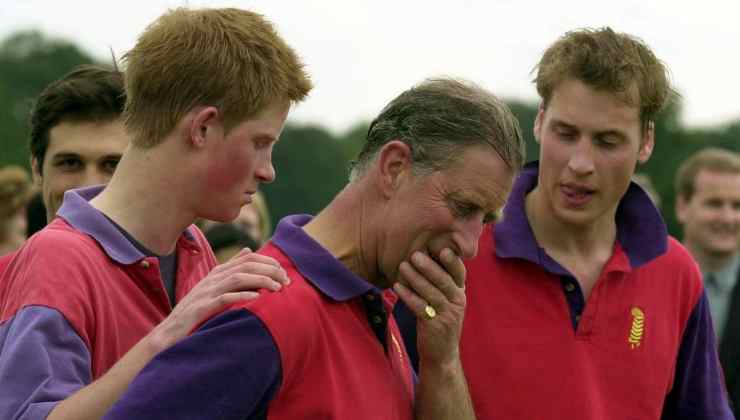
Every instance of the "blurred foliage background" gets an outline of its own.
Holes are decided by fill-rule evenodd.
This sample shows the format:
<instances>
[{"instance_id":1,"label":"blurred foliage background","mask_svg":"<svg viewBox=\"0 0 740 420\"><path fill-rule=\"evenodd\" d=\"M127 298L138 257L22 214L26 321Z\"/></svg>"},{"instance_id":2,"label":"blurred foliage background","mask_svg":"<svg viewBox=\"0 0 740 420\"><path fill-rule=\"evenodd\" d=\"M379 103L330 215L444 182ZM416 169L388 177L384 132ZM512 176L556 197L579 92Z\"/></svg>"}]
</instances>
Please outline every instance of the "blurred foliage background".
<instances>
[{"instance_id":1,"label":"blurred foliage background","mask_svg":"<svg viewBox=\"0 0 740 420\"><path fill-rule=\"evenodd\" d=\"M335 133L319 125L288 125L274 151L273 159L278 175L276 181L263 187L275 223L283 216L294 213L315 213L325 206L347 181L349 163L360 150L369 122L359 122L345 132ZM60 77L76 65L97 62L94 58L71 42L50 38L37 31L25 31L11 35L0 43L0 151L0 167L15 163L29 168L29 154L27 144L27 118L33 99L46 85ZM674 207L673 176L680 163L692 153L704 147L713 146L740 151L740 118L720 126L699 129L684 127L681 122L681 107L678 101L666 110L656 122L656 147L649 162L637 170L651 178L662 203L661 209L671 233L680 238L680 229L675 220ZM538 148L531 133L538 105L514 100L507 102L519 120L527 142L527 161L537 160Z\"/></svg>"}]
</instances>

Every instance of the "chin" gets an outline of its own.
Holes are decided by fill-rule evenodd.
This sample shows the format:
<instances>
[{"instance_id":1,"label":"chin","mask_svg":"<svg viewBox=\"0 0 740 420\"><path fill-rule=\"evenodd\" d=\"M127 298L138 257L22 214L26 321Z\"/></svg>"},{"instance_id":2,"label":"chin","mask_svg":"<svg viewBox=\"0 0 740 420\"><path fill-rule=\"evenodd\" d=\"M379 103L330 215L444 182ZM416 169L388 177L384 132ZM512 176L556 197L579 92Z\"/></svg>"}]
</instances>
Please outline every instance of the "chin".
<instances>
[{"instance_id":1,"label":"chin","mask_svg":"<svg viewBox=\"0 0 740 420\"><path fill-rule=\"evenodd\" d=\"M233 221L238 217L240 208L228 212L223 208L221 208L220 211L215 211L200 217L210 220L223 223L229 223Z\"/></svg>"}]
</instances>

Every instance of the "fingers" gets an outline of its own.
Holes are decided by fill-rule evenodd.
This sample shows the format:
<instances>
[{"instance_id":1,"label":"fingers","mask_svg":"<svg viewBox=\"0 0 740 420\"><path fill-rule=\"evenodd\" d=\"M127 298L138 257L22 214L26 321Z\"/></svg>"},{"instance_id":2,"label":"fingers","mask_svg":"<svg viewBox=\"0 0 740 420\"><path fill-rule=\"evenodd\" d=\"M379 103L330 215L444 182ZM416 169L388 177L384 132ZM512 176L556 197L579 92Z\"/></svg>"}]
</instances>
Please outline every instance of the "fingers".
<instances>
[{"instance_id":1,"label":"fingers","mask_svg":"<svg viewBox=\"0 0 740 420\"><path fill-rule=\"evenodd\" d=\"M244 247L243 249L233 256L228 260L231 261L238 259L242 256L249 254L253 252L249 247Z\"/></svg>"},{"instance_id":2,"label":"fingers","mask_svg":"<svg viewBox=\"0 0 740 420\"><path fill-rule=\"evenodd\" d=\"M278 291L283 287L281 283L268 276L254 273L236 273L230 277L227 281L223 281L218 284L220 288L215 291L220 294L231 292L248 291L253 291L261 289L268 289L274 291Z\"/></svg>"},{"instance_id":3,"label":"fingers","mask_svg":"<svg viewBox=\"0 0 740 420\"><path fill-rule=\"evenodd\" d=\"M425 309L427 305L427 302L416 294L413 290L401 283L399 282L394 284L393 288L396 293L417 318L421 318L425 317Z\"/></svg>"},{"instance_id":4,"label":"fingers","mask_svg":"<svg viewBox=\"0 0 740 420\"><path fill-rule=\"evenodd\" d=\"M457 256L453 251L448 248L444 248L440 253L440 260L444 268L450 275L458 287L464 287L466 275L466 269L462 259Z\"/></svg>"},{"instance_id":5,"label":"fingers","mask_svg":"<svg viewBox=\"0 0 740 420\"><path fill-rule=\"evenodd\" d=\"M423 289L418 289L416 285L412 286L423 298L434 298L439 299L431 290L441 292L445 300L453 300L458 298L460 293L462 293L461 284L464 284L465 270L461 260L450 249L444 249L440 254L440 259L445 268L427 255L420 252L415 252L410 259L413 264L414 272L412 275L408 270L402 272L409 276L407 280L416 279L418 284L422 285ZM425 283L432 287L423 286ZM428 293L423 290L430 290ZM454 278L458 275L458 279Z\"/></svg>"},{"instance_id":6,"label":"fingers","mask_svg":"<svg viewBox=\"0 0 740 420\"><path fill-rule=\"evenodd\" d=\"M227 278L239 273L243 273L263 275L269 277L283 285L288 285L290 280L287 274L277 261L270 257L250 252L243 251L238 256L214 269L212 279L216 281Z\"/></svg>"},{"instance_id":7,"label":"fingers","mask_svg":"<svg viewBox=\"0 0 740 420\"><path fill-rule=\"evenodd\" d=\"M424 303L415 304L414 310L420 307L422 310L427 303L437 307L443 306L448 300L444 293L433 282L426 278L412 265L405 261L400 264L399 271L400 275L405 282L418 296ZM453 281L448 277L448 282L455 288Z\"/></svg>"},{"instance_id":8,"label":"fingers","mask_svg":"<svg viewBox=\"0 0 740 420\"><path fill-rule=\"evenodd\" d=\"M219 296L218 300L213 307L215 309L232 304L237 302L253 300L259 298L259 293L250 291L245 291L243 292L237 292L227 293Z\"/></svg>"}]
</instances>

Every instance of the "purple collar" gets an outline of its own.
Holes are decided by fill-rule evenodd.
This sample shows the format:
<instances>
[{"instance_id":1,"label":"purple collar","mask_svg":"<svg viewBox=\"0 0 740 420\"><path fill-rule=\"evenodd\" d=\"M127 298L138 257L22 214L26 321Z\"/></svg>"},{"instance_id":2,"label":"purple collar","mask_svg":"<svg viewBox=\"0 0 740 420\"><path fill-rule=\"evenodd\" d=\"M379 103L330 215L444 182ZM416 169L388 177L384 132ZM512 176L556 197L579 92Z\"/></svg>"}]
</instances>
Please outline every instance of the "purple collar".
<instances>
[{"instance_id":1,"label":"purple collar","mask_svg":"<svg viewBox=\"0 0 740 420\"><path fill-rule=\"evenodd\" d=\"M639 267L664 254L667 250L667 228L659 212L647 194L633 181L621 200L616 213L617 241L627 255L632 269ZM538 162L534 161L526 165L516 180L505 208L503 217L494 230L495 250L496 255L502 258L521 258L542 266L547 270L557 275L570 275L570 273L549 257L536 241L524 209L525 196L538 184Z\"/></svg>"},{"instance_id":2,"label":"purple collar","mask_svg":"<svg viewBox=\"0 0 740 420\"><path fill-rule=\"evenodd\" d=\"M352 272L310 236L301 228L313 218L308 215L292 215L284 218L279 222L271 242L283 251L291 260L301 274L324 294L337 301L345 301L360 296L369 292L380 294L382 291Z\"/></svg>"},{"instance_id":3,"label":"purple collar","mask_svg":"<svg viewBox=\"0 0 740 420\"><path fill-rule=\"evenodd\" d=\"M99 243L109 257L119 263L127 265L132 264L146 257L143 253L136 248L105 216L102 212L90 205L89 201L99 194L103 189L104 185L100 185L65 191L63 203L57 214L77 230L87 234ZM185 238L194 242L194 237L189 229L184 232Z\"/></svg>"}]
</instances>

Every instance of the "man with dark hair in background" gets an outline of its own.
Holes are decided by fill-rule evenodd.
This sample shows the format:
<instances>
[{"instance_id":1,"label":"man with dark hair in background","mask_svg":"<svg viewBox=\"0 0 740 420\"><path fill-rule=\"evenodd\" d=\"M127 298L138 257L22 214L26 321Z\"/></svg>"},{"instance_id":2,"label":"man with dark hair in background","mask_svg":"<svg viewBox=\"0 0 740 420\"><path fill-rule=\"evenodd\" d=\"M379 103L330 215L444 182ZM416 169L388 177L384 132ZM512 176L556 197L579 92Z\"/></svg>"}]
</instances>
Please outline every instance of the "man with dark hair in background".
<instances>
[{"instance_id":1,"label":"man with dark hair in background","mask_svg":"<svg viewBox=\"0 0 740 420\"><path fill-rule=\"evenodd\" d=\"M372 123L349 183L315 219L304 215L283 218L271 240L259 252L278 259L293 281L280 293L266 294L252 303L238 304L209 319L190 336L158 356L139 375L105 418L109 419L220 418L399 420L412 419L474 419L459 356L458 344L465 306L463 259L474 257L482 227L502 206L523 160L523 142L516 119L502 102L484 89L454 80L429 80L397 96ZM421 363L417 385L391 310L399 296L419 318L419 351Z\"/></svg>"},{"instance_id":2,"label":"man with dark hair in background","mask_svg":"<svg viewBox=\"0 0 740 420\"><path fill-rule=\"evenodd\" d=\"M726 384L736 413L740 406L740 280L740 253L737 248L740 244L740 156L737 152L715 148L706 148L692 155L681 165L675 177L676 209L677 220L683 225L683 243L696 259L703 276L714 324L714 330L718 339L720 360L723 366Z\"/></svg>"},{"instance_id":3,"label":"man with dark hair in background","mask_svg":"<svg viewBox=\"0 0 740 420\"><path fill-rule=\"evenodd\" d=\"M81 187L108 183L130 139L124 128L122 114L125 101L122 72L93 65L84 65L76 68L59 80L47 86L34 103L30 118L30 140L31 162L34 179L41 188L49 222L54 218L62 202L65 191Z\"/></svg>"},{"instance_id":4,"label":"man with dark hair in background","mask_svg":"<svg viewBox=\"0 0 740 420\"><path fill-rule=\"evenodd\" d=\"M638 164L646 163L654 150L654 119L672 94L665 67L644 43L629 35L606 29L570 31L547 49L539 63L535 80L541 100L533 131L540 148L540 161L527 165L515 183L500 223L486 228L480 239L478 256L467 264L467 308L461 343L461 355L478 419L656 420L660 419L727 420L732 418L721 376L707 299L697 266L685 248L667 234L666 226L650 198L630 180Z\"/></svg>"},{"instance_id":5,"label":"man with dark hair in background","mask_svg":"<svg viewBox=\"0 0 740 420\"><path fill-rule=\"evenodd\" d=\"M44 222L40 227L34 218L34 232L53 219L61 203L65 191L76 188L107 183L128 144L128 136L124 131L122 114L125 100L122 72L95 65L81 65L47 86L36 99L29 118L31 163L34 182L39 188L42 205L46 212L43 216ZM0 257L0 275L12 258L11 254ZM33 210L39 209L39 202L34 202Z\"/></svg>"},{"instance_id":6,"label":"man with dark hair in background","mask_svg":"<svg viewBox=\"0 0 740 420\"><path fill-rule=\"evenodd\" d=\"M0 418L33 419L99 419L144 365L160 351L188 334L201 318L229 303L257 297L256 288L278 290L289 280L274 259L246 251L215 269L215 259L201 232L191 222L200 217L225 221L233 219L261 183L274 180L270 151L282 130L290 105L303 99L312 86L297 56L261 15L237 9L175 9L162 16L143 33L127 56L124 126L130 142L106 188L99 186L65 192L56 220L28 241L10 262L0 281ZM48 168L74 171L81 162L63 150L53 156L51 146L37 163L39 175L49 176ZM101 158L88 160L87 171L113 170L105 154L95 154ZM62 191L49 184L50 215L58 204L55 191ZM78 128L74 120L67 127Z\"/></svg>"}]
</instances>

